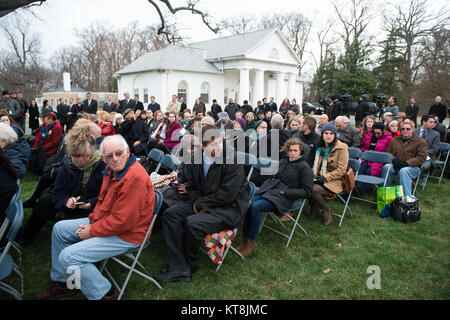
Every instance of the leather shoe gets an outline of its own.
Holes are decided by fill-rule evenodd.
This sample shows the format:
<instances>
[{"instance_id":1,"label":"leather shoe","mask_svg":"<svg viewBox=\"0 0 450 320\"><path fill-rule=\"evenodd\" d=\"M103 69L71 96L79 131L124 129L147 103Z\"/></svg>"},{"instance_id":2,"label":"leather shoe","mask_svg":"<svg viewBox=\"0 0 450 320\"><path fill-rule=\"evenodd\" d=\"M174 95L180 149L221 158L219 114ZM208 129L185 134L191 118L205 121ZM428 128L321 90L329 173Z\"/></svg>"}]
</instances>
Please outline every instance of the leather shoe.
<instances>
[{"instance_id":1,"label":"leather shoe","mask_svg":"<svg viewBox=\"0 0 450 320\"><path fill-rule=\"evenodd\" d=\"M67 288L66 283L62 282L53 282L51 286L47 289L38 293L35 297L36 300L51 300L60 297L71 295L80 292L80 290L78 289L71 289Z\"/></svg>"},{"instance_id":2,"label":"leather shoe","mask_svg":"<svg viewBox=\"0 0 450 320\"><path fill-rule=\"evenodd\" d=\"M114 293L113 294L108 296L109 295L105 295L101 300L117 300L119 296L119 291L116 287L114 289Z\"/></svg>"},{"instance_id":3,"label":"leather shoe","mask_svg":"<svg viewBox=\"0 0 450 320\"><path fill-rule=\"evenodd\" d=\"M167 269L163 269L161 273L157 275L154 276L155 280L162 282L184 281L191 281L192 277L191 275L191 271L177 271L179 270L170 271Z\"/></svg>"}]
</instances>

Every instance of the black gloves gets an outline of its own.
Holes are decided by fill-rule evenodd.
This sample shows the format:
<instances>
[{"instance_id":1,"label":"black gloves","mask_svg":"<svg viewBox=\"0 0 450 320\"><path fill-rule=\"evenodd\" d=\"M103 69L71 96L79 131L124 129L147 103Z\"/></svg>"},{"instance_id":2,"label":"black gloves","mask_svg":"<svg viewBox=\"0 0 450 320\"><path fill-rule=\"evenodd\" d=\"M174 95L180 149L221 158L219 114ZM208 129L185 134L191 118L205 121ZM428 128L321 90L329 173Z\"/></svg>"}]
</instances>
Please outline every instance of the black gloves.
<instances>
[{"instance_id":1,"label":"black gloves","mask_svg":"<svg viewBox=\"0 0 450 320\"><path fill-rule=\"evenodd\" d=\"M322 185L327 182L325 178L326 177L324 177L320 175L318 177L317 175L314 179L314 183L316 183L320 185Z\"/></svg>"},{"instance_id":2,"label":"black gloves","mask_svg":"<svg viewBox=\"0 0 450 320\"><path fill-rule=\"evenodd\" d=\"M397 160L393 160L392 163L395 169L399 170L404 167L408 167L409 166L407 162L405 161Z\"/></svg>"}]
</instances>

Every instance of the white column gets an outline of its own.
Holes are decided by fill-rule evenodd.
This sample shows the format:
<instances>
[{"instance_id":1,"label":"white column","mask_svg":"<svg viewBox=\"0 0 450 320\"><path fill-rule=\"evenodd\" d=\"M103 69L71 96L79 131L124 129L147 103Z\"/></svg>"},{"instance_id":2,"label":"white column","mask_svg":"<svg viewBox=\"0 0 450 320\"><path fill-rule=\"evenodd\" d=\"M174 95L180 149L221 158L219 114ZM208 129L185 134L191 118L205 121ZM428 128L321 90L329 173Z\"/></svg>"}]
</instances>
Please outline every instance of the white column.
<instances>
[{"instance_id":1,"label":"white column","mask_svg":"<svg viewBox=\"0 0 450 320\"><path fill-rule=\"evenodd\" d=\"M297 99L296 94L295 86L296 84L296 74L294 73L289 73L288 76L288 96L289 100L292 100L293 98Z\"/></svg>"},{"instance_id":2,"label":"white column","mask_svg":"<svg viewBox=\"0 0 450 320\"><path fill-rule=\"evenodd\" d=\"M264 97L264 70L258 69L254 69L255 73L255 78L253 89L254 87L253 93L253 97L252 106L255 107L257 106L257 101L262 100Z\"/></svg>"},{"instance_id":3,"label":"white column","mask_svg":"<svg viewBox=\"0 0 450 320\"><path fill-rule=\"evenodd\" d=\"M240 73L239 92L239 104L242 105L244 100L248 100L249 98L249 69L247 68L242 68L241 70L240 68Z\"/></svg>"},{"instance_id":4,"label":"white column","mask_svg":"<svg viewBox=\"0 0 450 320\"><path fill-rule=\"evenodd\" d=\"M284 94L284 82L285 82L284 78L285 74L281 72L278 72L276 75L276 91L275 102L276 102L278 107L279 107L285 97L283 96Z\"/></svg>"},{"instance_id":5,"label":"white column","mask_svg":"<svg viewBox=\"0 0 450 320\"><path fill-rule=\"evenodd\" d=\"M160 75L160 84L161 88L160 95L160 101L159 103L163 112L167 111L167 107L168 103L171 101L171 97L169 100L167 90L168 92L167 83L167 75L166 71L162 71L159 75Z\"/></svg>"}]
</instances>

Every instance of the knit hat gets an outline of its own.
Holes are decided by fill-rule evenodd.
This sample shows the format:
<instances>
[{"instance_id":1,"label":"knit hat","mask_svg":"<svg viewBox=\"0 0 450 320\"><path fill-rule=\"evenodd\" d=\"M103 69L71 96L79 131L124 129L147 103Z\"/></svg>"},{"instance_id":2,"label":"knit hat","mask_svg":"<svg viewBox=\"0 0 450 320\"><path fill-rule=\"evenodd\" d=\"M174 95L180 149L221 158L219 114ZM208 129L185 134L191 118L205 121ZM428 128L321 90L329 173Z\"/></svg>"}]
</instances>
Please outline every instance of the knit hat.
<instances>
[{"instance_id":1,"label":"knit hat","mask_svg":"<svg viewBox=\"0 0 450 320\"><path fill-rule=\"evenodd\" d=\"M337 130L335 125L334 122L329 122L325 124L322 128L321 133L325 132L326 131L332 131L336 136L337 134Z\"/></svg>"},{"instance_id":2,"label":"knit hat","mask_svg":"<svg viewBox=\"0 0 450 320\"><path fill-rule=\"evenodd\" d=\"M57 120L57 115L53 112L47 112L44 116L44 118L49 117L47 118L52 118L53 120Z\"/></svg>"},{"instance_id":3,"label":"knit hat","mask_svg":"<svg viewBox=\"0 0 450 320\"><path fill-rule=\"evenodd\" d=\"M247 125L245 120L241 118L234 120L239 123L243 130L244 128L245 130L246 125Z\"/></svg>"}]
</instances>

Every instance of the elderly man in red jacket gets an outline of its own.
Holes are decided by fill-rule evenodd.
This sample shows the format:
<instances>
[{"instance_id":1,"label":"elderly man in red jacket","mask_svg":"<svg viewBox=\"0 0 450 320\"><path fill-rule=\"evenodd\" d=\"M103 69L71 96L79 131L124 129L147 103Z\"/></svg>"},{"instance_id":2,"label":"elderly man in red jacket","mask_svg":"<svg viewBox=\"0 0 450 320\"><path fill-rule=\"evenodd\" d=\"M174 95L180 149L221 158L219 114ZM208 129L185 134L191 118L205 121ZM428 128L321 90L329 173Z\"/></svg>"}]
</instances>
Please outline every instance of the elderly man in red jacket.
<instances>
[{"instance_id":1,"label":"elderly man in red jacket","mask_svg":"<svg viewBox=\"0 0 450 320\"><path fill-rule=\"evenodd\" d=\"M38 294L35 299L46 300L73 293L80 289L89 300L115 300L118 296L118 291L101 273L94 264L107 258L125 253L129 250L137 248L143 240L152 219L155 202L155 193L149 176L130 151L127 143L121 135L107 136L99 147L103 158L107 165L97 203L92 213L87 218L59 221L54 227L52 233L52 261L51 278L53 282L50 288ZM73 286L69 280L74 272L79 272L79 288ZM70 197L67 201L67 207L75 207L77 199ZM139 193L133 192L140 189Z\"/></svg>"},{"instance_id":2,"label":"elderly man in red jacket","mask_svg":"<svg viewBox=\"0 0 450 320\"><path fill-rule=\"evenodd\" d=\"M60 142L62 135L63 130L61 126L57 121L57 115L53 112L48 112L44 117L44 124L41 126L36 135L36 139L32 147L32 148L36 148L43 144L45 152L47 158L48 158L56 154L58 146Z\"/></svg>"}]
</instances>

